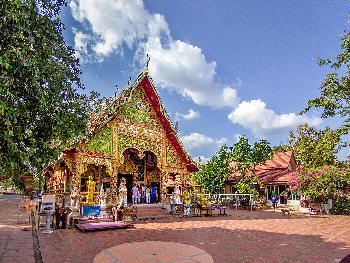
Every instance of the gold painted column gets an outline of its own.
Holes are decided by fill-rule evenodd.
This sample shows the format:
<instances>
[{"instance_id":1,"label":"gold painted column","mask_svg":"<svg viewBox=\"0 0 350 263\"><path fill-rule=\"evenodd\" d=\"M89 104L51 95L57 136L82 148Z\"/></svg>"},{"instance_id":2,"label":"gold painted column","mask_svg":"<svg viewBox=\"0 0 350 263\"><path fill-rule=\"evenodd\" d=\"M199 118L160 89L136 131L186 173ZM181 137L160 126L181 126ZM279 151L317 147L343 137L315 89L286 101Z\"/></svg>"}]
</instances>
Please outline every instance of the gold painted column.
<instances>
[{"instance_id":1,"label":"gold painted column","mask_svg":"<svg viewBox=\"0 0 350 263\"><path fill-rule=\"evenodd\" d=\"M118 124L115 120L112 124L112 146L113 144L112 150L114 158L114 160L112 160L112 168L113 172L112 172L110 184L111 198L111 204L115 204L117 199L118 193L118 188L117 190L118 184L118 176L120 163L119 156L118 146L119 146L118 125Z\"/></svg>"}]
</instances>

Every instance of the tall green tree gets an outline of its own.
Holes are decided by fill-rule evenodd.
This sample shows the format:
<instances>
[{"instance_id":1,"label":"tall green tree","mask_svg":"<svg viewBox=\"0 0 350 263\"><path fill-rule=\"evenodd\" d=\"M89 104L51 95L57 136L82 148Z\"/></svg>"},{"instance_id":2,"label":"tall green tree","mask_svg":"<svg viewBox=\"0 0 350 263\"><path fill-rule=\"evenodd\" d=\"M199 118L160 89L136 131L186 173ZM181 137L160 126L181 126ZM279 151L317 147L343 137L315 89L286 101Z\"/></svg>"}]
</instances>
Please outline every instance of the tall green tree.
<instances>
[{"instance_id":1,"label":"tall green tree","mask_svg":"<svg viewBox=\"0 0 350 263\"><path fill-rule=\"evenodd\" d=\"M248 139L242 135L237 143L233 145L231 160L235 162L235 172L240 173L244 178L247 173L254 173L254 167L264 162L272 157L272 149L269 142L265 140L261 140L257 142L255 142L253 146L250 145Z\"/></svg>"},{"instance_id":2,"label":"tall green tree","mask_svg":"<svg viewBox=\"0 0 350 263\"><path fill-rule=\"evenodd\" d=\"M344 133L344 129L340 128L335 130L332 130L328 127L323 130L320 130L310 127L306 124L303 124L298 127L296 132L290 132L289 140L295 156L296 160L300 163L306 166L315 168L321 166L333 164L337 161L336 155L342 146L341 137Z\"/></svg>"},{"instance_id":3,"label":"tall green tree","mask_svg":"<svg viewBox=\"0 0 350 263\"><path fill-rule=\"evenodd\" d=\"M251 173L256 165L262 163L271 157L272 151L268 141L264 140L257 142L252 146L250 145L248 139L242 135L237 143L230 147L224 146L210 159L208 163L201 166L199 171L193 175L193 179L198 183L203 186L206 191L210 193L215 193L225 187L228 178L234 171L242 175L242 184L246 183L244 187L249 184L248 189L253 181L249 178L246 177L247 173ZM232 161L234 165L229 166Z\"/></svg>"},{"instance_id":4,"label":"tall green tree","mask_svg":"<svg viewBox=\"0 0 350 263\"><path fill-rule=\"evenodd\" d=\"M219 150L208 162L200 167L200 171L192 175L194 180L199 184L203 186L206 192L211 194L215 193L224 188L228 177L231 173L231 169L230 169L229 165L231 158L231 152L229 148L224 144Z\"/></svg>"},{"instance_id":5,"label":"tall green tree","mask_svg":"<svg viewBox=\"0 0 350 263\"><path fill-rule=\"evenodd\" d=\"M75 56L74 50L66 44L62 34L64 26L58 17L62 7L67 3L61 0L8 0L1 2L0 9L0 172L12 177L19 176L20 172L29 168L38 170L45 163L58 157L60 151L66 145L79 133L85 130L89 112L97 95L96 93L86 95L78 93L83 87L80 81L79 61Z\"/></svg>"},{"instance_id":6,"label":"tall green tree","mask_svg":"<svg viewBox=\"0 0 350 263\"><path fill-rule=\"evenodd\" d=\"M319 65L322 66L328 65L331 69L333 71L327 74L320 88L321 89L321 93L319 97L308 101L307 106L302 112L303 114L313 108L322 108L323 112L322 117L325 118L337 115L345 118L344 119L343 128L348 131L350 127L350 32L346 30L341 39L341 52L336 57L328 59L319 59Z\"/></svg>"}]
</instances>

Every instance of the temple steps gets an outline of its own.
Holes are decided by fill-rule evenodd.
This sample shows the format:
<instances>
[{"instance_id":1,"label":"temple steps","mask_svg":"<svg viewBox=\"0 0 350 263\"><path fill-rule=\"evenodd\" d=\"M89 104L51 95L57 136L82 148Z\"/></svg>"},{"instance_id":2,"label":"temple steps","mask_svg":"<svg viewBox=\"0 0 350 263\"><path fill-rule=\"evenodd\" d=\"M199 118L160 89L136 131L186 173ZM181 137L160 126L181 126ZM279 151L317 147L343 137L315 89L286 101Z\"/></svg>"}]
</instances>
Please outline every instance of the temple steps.
<instances>
[{"instance_id":1,"label":"temple steps","mask_svg":"<svg viewBox=\"0 0 350 263\"><path fill-rule=\"evenodd\" d=\"M147 205L141 204L143 205L137 205L137 220L142 220L159 219L163 219L173 216L171 215L166 210L166 209L162 207L163 206L149 204Z\"/></svg>"}]
</instances>

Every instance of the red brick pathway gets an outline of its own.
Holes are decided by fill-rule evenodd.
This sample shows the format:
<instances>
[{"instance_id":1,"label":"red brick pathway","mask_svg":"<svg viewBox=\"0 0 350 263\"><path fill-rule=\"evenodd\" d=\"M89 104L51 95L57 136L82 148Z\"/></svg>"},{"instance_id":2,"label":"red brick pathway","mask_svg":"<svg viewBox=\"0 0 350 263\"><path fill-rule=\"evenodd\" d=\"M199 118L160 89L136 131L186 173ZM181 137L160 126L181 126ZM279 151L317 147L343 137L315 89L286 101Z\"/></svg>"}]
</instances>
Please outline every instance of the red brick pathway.
<instances>
[{"instance_id":1,"label":"red brick pathway","mask_svg":"<svg viewBox=\"0 0 350 263\"><path fill-rule=\"evenodd\" d=\"M110 263L118 262L125 263L135 263L133 262L152 263L156 262L159 263L213 263L213 259L209 254L202 250L193 246L171 242L149 241L141 242L128 243L103 250L94 259L93 263L103 263L101 262Z\"/></svg>"},{"instance_id":2,"label":"red brick pathway","mask_svg":"<svg viewBox=\"0 0 350 263\"><path fill-rule=\"evenodd\" d=\"M273 212L263 212L237 211L232 210L229 217L215 217L183 219L171 219L160 221L149 221L145 223L135 224L135 229L118 230L82 233L77 230L55 230L52 235L39 234L40 247L44 263L67 262L87 263L93 261L96 255L105 249L128 243L148 241L157 241L181 243L193 246L203 250L210 254L215 262L222 263L260 262L321 263L333 263L350 253L350 217L344 216L308 216L310 215L289 217Z\"/></svg>"},{"instance_id":3,"label":"red brick pathway","mask_svg":"<svg viewBox=\"0 0 350 263\"><path fill-rule=\"evenodd\" d=\"M0 263L30 263L34 262L33 243L32 237L31 226L28 222L28 218L29 214L27 213L25 217L20 219L27 219L27 224L18 224L18 205L21 200L21 197L17 195L0 195ZM24 228L30 231L23 231Z\"/></svg>"}]
</instances>

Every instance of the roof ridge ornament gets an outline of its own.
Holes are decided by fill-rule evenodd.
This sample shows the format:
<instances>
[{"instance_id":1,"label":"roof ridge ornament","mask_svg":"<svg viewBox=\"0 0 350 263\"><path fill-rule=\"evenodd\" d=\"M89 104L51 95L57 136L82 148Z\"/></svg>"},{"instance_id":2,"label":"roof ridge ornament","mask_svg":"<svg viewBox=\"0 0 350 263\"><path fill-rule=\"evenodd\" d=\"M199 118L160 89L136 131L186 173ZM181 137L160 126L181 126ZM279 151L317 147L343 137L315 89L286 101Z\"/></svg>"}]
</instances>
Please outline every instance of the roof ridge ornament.
<instances>
[{"instance_id":1,"label":"roof ridge ornament","mask_svg":"<svg viewBox=\"0 0 350 263\"><path fill-rule=\"evenodd\" d=\"M130 86L131 80L131 76L129 74L129 78L127 84L128 89Z\"/></svg>"},{"instance_id":2,"label":"roof ridge ornament","mask_svg":"<svg viewBox=\"0 0 350 263\"><path fill-rule=\"evenodd\" d=\"M149 65L151 58L149 54L147 52L146 57L146 66L144 71L147 76L149 69Z\"/></svg>"},{"instance_id":3,"label":"roof ridge ornament","mask_svg":"<svg viewBox=\"0 0 350 263\"><path fill-rule=\"evenodd\" d=\"M119 88L117 84L115 85L116 89L114 95L116 97L117 97L118 91Z\"/></svg>"}]
</instances>

